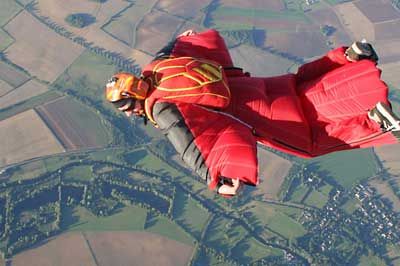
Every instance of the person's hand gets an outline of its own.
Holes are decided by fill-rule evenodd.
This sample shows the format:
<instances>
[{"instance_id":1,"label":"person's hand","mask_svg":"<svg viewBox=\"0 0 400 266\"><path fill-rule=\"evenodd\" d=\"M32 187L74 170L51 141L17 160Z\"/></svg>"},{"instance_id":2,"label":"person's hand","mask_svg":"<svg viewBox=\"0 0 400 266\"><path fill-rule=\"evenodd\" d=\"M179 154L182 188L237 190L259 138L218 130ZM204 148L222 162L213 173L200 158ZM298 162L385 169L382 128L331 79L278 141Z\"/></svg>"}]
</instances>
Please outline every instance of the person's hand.
<instances>
[{"instance_id":1,"label":"person's hand","mask_svg":"<svg viewBox=\"0 0 400 266\"><path fill-rule=\"evenodd\" d=\"M221 195L230 197L236 195L241 187L242 185L241 181L238 179L230 179L231 182L224 182L218 189L218 194L222 194Z\"/></svg>"},{"instance_id":2,"label":"person's hand","mask_svg":"<svg viewBox=\"0 0 400 266\"><path fill-rule=\"evenodd\" d=\"M178 37L187 36L195 35L197 33L195 31L191 29L192 30L188 30L179 35Z\"/></svg>"},{"instance_id":3,"label":"person's hand","mask_svg":"<svg viewBox=\"0 0 400 266\"><path fill-rule=\"evenodd\" d=\"M363 59L368 59L373 61L376 62L378 61L378 57L374 49L370 43L368 43L364 38L362 41L358 41L354 42L351 46L346 49L345 54L346 59L351 62L356 62Z\"/></svg>"}]
</instances>

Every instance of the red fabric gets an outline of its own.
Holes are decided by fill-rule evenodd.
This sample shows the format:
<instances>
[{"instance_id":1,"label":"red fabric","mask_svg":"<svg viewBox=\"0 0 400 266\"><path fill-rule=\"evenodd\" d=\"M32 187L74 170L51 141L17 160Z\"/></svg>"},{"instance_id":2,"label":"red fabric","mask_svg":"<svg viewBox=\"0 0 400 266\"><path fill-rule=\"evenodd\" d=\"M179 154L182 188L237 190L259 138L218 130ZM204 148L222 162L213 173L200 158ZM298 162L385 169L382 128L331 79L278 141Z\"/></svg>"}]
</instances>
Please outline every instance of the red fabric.
<instances>
[{"instance_id":1,"label":"red fabric","mask_svg":"<svg viewBox=\"0 0 400 266\"><path fill-rule=\"evenodd\" d=\"M312 157L335 151L388 144L398 142L391 133L382 134L378 125L367 118L367 111L375 106L378 101L388 102L387 87L380 79L380 72L373 62L365 60L354 63L348 62L344 56L345 46L332 51L323 57L300 67L297 74L289 74L277 77L261 78L250 77L237 70L227 70L226 75L230 90L230 102L227 107L214 103L215 98L207 98L207 105L218 109L228 115L218 114L192 104L178 104L180 109L211 172L213 180L211 187L215 186L219 175L233 178L237 177L250 184L258 184L257 173L256 141L284 152L304 157ZM232 61L223 39L213 29L196 35L179 37L172 53L174 57L188 56L216 61L224 67L232 67ZM193 102L188 99L182 98L181 102ZM159 96L151 98L157 102ZM226 115L234 116L236 120Z\"/></svg>"},{"instance_id":2,"label":"red fabric","mask_svg":"<svg viewBox=\"0 0 400 266\"><path fill-rule=\"evenodd\" d=\"M211 174L211 182L208 187L213 190L218 182L220 176L234 178L238 178L243 182L252 185L258 184L258 174L257 159L256 140L252 133L251 129L225 114L215 112L193 104L177 104L178 108L183 115L186 124L195 138L195 142L201 153Z\"/></svg>"}]
</instances>

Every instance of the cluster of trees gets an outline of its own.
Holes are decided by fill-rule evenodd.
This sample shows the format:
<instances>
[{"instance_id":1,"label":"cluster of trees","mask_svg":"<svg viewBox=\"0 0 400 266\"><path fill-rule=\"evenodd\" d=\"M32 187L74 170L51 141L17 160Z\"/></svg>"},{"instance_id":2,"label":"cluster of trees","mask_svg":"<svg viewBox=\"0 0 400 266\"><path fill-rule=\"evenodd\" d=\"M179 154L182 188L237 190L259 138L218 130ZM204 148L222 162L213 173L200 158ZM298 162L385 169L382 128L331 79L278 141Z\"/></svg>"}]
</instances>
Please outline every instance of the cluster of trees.
<instances>
[{"instance_id":1,"label":"cluster of trees","mask_svg":"<svg viewBox=\"0 0 400 266\"><path fill-rule=\"evenodd\" d=\"M81 28L85 27L95 22L96 20L96 18L90 14L86 13L75 13L73 14L69 14L65 19L66 22L70 25L74 27Z\"/></svg>"}]
</instances>

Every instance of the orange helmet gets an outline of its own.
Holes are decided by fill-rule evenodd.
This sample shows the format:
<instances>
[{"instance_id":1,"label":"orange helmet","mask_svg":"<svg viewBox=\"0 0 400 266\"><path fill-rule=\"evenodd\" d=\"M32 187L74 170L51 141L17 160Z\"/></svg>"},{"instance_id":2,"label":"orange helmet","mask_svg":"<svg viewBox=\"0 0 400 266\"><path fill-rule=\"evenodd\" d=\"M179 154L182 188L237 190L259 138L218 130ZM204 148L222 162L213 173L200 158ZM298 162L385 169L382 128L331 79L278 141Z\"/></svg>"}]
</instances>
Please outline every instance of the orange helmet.
<instances>
[{"instance_id":1,"label":"orange helmet","mask_svg":"<svg viewBox=\"0 0 400 266\"><path fill-rule=\"evenodd\" d=\"M114 75L108 82L105 89L106 99L111 102L116 102L120 100L130 98L134 98L138 100L143 100L146 98L149 87L147 83L142 79L135 76L129 73L118 73Z\"/></svg>"}]
</instances>

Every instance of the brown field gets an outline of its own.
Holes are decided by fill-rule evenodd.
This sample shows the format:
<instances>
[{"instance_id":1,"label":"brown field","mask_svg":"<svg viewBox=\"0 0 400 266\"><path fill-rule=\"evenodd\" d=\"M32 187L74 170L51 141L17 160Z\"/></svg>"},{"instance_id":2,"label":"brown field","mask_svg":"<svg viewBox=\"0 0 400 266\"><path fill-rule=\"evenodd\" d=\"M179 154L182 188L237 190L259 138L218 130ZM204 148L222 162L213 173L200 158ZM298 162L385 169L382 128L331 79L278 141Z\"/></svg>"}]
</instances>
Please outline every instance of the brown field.
<instances>
[{"instance_id":1,"label":"brown field","mask_svg":"<svg viewBox=\"0 0 400 266\"><path fill-rule=\"evenodd\" d=\"M230 50L231 55L235 66L240 67L249 72L254 76L266 77L271 76L285 74L288 68L293 65L293 62L279 56L274 55L263 51L257 48L246 45L241 45Z\"/></svg>"},{"instance_id":2,"label":"brown field","mask_svg":"<svg viewBox=\"0 0 400 266\"><path fill-rule=\"evenodd\" d=\"M324 37L320 34L319 30L310 31L299 29L298 31L290 33L284 34L278 33L270 34L266 40L265 46L271 46L277 49L282 52L286 52L292 55L302 58L308 58L321 55L325 53L329 50L329 47L326 45Z\"/></svg>"},{"instance_id":3,"label":"brown field","mask_svg":"<svg viewBox=\"0 0 400 266\"><path fill-rule=\"evenodd\" d=\"M292 166L291 162L270 152L260 148L258 148L259 171L260 183L257 188L254 194L260 194L265 195L265 198L277 200L279 191L282 184L289 171Z\"/></svg>"},{"instance_id":4,"label":"brown field","mask_svg":"<svg viewBox=\"0 0 400 266\"><path fill-rule=\"evenodd\" d=\"M36 266L90 265L97 266L120 265L124 265L128 266L133 265L170 265L172 266L185 265L189 262L193 249L192 247L148 232L128 232L108 232L66 233L52 239L43 245L16 255L12 260L12 266L23 266L27 265Z\"/></svg>"},{"instance_id":5,"label":"brown field","mask_svg":"<svg viewBox=\"0 0 400 266\"><path fill-rule=\"evenodd\" d=\"M97 132L91 132L96 130L96 128L91 128L91 121L88 121L87 117L83 117L85 111L88 111L81 105L69 98L64 97L36 108L38 113L58 138L68 150L89 147L96 147L101 146L102 142L97 140L96 137Z\"/></svg>"},{"instance_id":6,"label":"brown field","mask_svg":"<svg viewBox=\"0 0 400 266\"><path fill-rule=\"evenodd\" d=\"M45 244L35 248L28 250L17 255L12 258L12 266L24 266L28 265L33 266L51 266L55 265L60 266L79 265L96 266L96 263L84 238L81 233L67 233L51 239Z\"/></svg>"},{"instance_id":7,"label":"brown field","mask_svg":"<svg viewBox=\"0 0 400 266\"><path fill-rule=\"evenodd\" d=\"M84 49L80 46L62 37L45 26L28 13L23 11L9 23L4 27L16 40L10 47L6 49L7 57L11 60L42 80L53 81L81 54Z\"/></svg>"},{"instance_id":8,"label":"brown field","mask_svg":"<svg viewBox=\"0 0 400 266\"><path fill-rule=\"evenodd\" d=\"M0 61L0 79L1 79L6 82L11 86L15 88L26 82L30 77L20 71L17 70L3 61Z\"/></svg>"},{"instance_id":9,"label":"brown field","mask_svg":"<svg viewBox=\"0 0 400 266\"><path fill-rule=\"evenodd\" d=\"M348 45L352 43L353 41L346 32L337 16L334 11L330 8L328 9L318 9L307 13L310 18L316 23L320 25L329 25L335 27L336 29L332 36L329 37L329 40L333 42L333 46L337 46Z\"/></svg>"},{"instance_id":10,"label":"brown field","mask_svg":"<svg viewBox=\"0 0 400 266\"><path fill-rule=\"evenodd\" d=\"M390 20L400 19L400 14L391 4L391 0L361 0L363 1L358 0L353 2L356 7L373 23L377 23Z\"/></svg>"},{"instance_id":11,"label":"brown field","mask_svg":"<svg viewBox=\"0 0 400 266\"><path fill-rule=\"evenodd\" d=\"M388 63L392 63L395 62L400 61L400 51L398 48L400 44L400 39L396 40L378 40L374 42L373 43L374 46L379 56L379 59L380 65Z\"/></svg>"},{"instance_id":12,"label":"brown field","mask_svg":"<svg viewBox=\"0 0 400 266\"><path fill-rule=\"evenodd\" d=\"M148 266L157 265L169 266L187 265L190 260L193 251L193 247L149 232L101 232L97 233L86 233L87 238L99 264L100 265L150 265Z\"/></svg>"},{"instance_id":13,"label":"brown field","mask_svg":"<svg viewBox=\"0 0 400 266\"><path fill-rule=\"evenodd\" d=\"M400 70L400 59L399 57L399 61L393 63L381 64L380 63L379 67L382 71L382 76L381 76L384 81L389 84L392 84L393 86L400 87L400 74L399 76ZM399 44L397 45L400 45L400 41Z\"/></svg>"},{"instance_id":14,"label":"brown field","mask_svg":"<svg viewBox=\"0 0 400 266\"><path fill-rule=\"evenodd\" d=\"M376 40L391 40L395 39L399 40L400 38L400 19L396 19L398 20L389 21L377 24L374 24L375 30L375 36Z\"/></svg>"},{"instance_id":15,"label":"brown field","mask_svg":"<svg viewBox=\"0 0 400 266\"><path fill-rule=\"evenodd\" d=\"M264 9L274 11L284 11L285 9L285 5L284 1L280 0L267 0L269 1L261 0L254 0L250 1L246 0L224 0L220 1L223 6L229 6L242 8L247 9L245 8L254 9Z\"/></svg>"},{"instance_id":16,"label":"brown field","mask_svg":"<svg viewBox=\"0 0 400 266\"><path fill-rule=\"evenodd\" d=\"M8 93L14 89L13 87L6 82L0 79L0 97L1 97ZM1 98L0 99L1 101Z\"/></svg>"},{"instance_id":17,"label":"brown field","mask_svg":"<svg viewBox=\"0 0 400 266\"><path fill-rule=\"evenodd\" d=\"M30 98L45 92L48 90L48 87L34 80L30 80L30 81L15 89L6 95L1 97L0 100L0 109L5 108L7 107L26 100Z\"/></svg>"},{"instance_id":18,"label":"brown field","mask_svg":"<svg viewBox=\"0 0 400 266\"><path fill-rule=\"evenodd\" d=\"M185 18L190 19L196 18L203 14L200 10L208 5L211 1L211 0L202 1L184 0L180 1L172 0L161 0L157 3L156 7L159 9L165 10L166 11L170 14Z\"/></svg>"},{"instance_id":19,"label":"brown field","mask_svg":"<svg viewBox=\"0 0 400 266\"><path fill-rule=\"evenodd\" d=\"M146 15L137 30L136 37L136 48L154 54L167 44L173 37L179 27L184 23L184 19L179 19L170 15L166 14L162 12L153 10L152 12Z\"/></svg>"},{"instance_id":20,"label":"brown field","mask_svg":"<svg viewBox=\"0 0 400 266\"><path fill-rule=\"evenodd\" d=\"M399 156L400 152L400 144L395 144L397 145L387 145L375 148L375 153L377 154L383 165L389 173L400 178L400 160Z\"/></svg>"},{"instance_id":21,"label":"brown field","mask_svg":"<svg viewBox=\"0 0 400 266\"><path fill-rule=\"evenodd\" d=\"M334 7L334 11L344 27L344 28L350 36L351 39L356 40L360 40L364 38L371 41L375 40L375 36L374 27L370 20L352 3L348 1L348 3L339 4Z\"/></svg>"},{"instance_id":22,"label":"brown field","mask_svg":"<svg viewBox=\"0 0 400 266\"><path fill-rule=\"evenodd\" d=\"M394 211L399 212L400 212L400 200L393 191L387 181L383 181L375 179L372 180L368 183L377 190L378 194L385 198L386 198L392 202Z\"/></svg>"},{"instance_id":23,"label":"brown field","mask_svg":"<svg viewBox=\"0 0 400 266\"><path fill-rule=\"evenodd\" d=\"M135 60L137 64L142 65L148 64L152 57L142 52L132 48L122 42L117 40L100 28L114 15L129 5L128 1L120 0L109 0L102 4L96 3L93 1L74 1L54 0L38 0L38 6L39 12L48 17L53 21L62 26L77 36L84 37L88 42L92 42L94 46L101 47L108 51L111 51L122 55L127 58ZM82 29L75 28L68 25L64 20L67 15L76 12L80 12L89 13L96 17L96 22ZM146 5L149 5L146 1Z\"/></svg>"},{"instance_id":24,"label":"brown field","mask_svg":"<svg viewBox=\"0 0 400 266\"><path fill-rule=\"evenodd\" d=\"M242 16L231 16L219 15L215 17L218 25L224 25L224 28L232 28L228 26L231 24L236 25L241 25L241 24L249 26L253 26L260 29L267 29L267 31L276 32L283 31L286 33L287 31L291 32L295 32L299 27L306 28L311 27L306 22L280 19L257 18Z\"/></svg>"},{"instance_id":25,"label":"brown field","mask_svg":"<svg viewBox=\"0 0 400 266\"><path fill-rule=\"evenodd\" d=\"M33 158L62 152L64 150L61 144L56 139L51 132L37 114L37 113L32 110L27 111L19 114L7 119L0 121L0 166L2 166L22 161Z\"/></svg>"}]
</instances>

